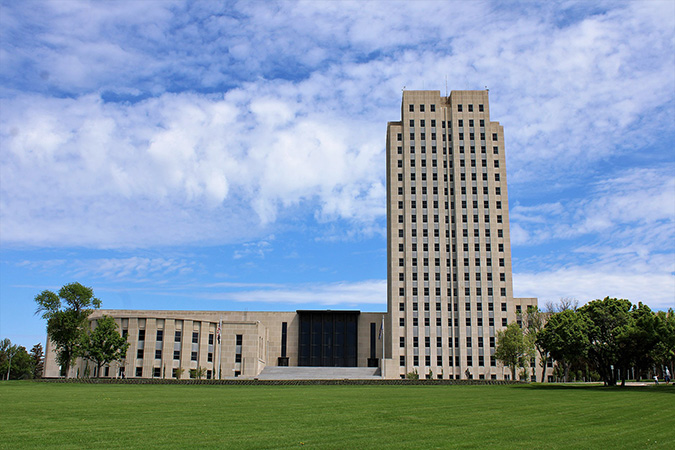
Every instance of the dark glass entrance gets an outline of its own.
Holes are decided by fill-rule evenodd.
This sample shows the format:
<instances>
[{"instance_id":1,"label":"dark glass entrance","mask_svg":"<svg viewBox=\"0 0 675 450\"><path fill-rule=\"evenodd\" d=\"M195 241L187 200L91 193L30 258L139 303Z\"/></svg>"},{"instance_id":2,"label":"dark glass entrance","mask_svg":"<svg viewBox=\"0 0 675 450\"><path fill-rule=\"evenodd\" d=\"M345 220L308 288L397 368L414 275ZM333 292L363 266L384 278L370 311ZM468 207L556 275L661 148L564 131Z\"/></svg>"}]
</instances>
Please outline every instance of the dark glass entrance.
<instances>
[{"instance_id":1,"label":"dark glass entrance","mask_svg":"<svg viewBox=\"0 0 675 450\"><path fill-rule=\"evenodd\" d=\"M300 321L299 346L299 355L298 366L357 367L357 343L359 311L297 311Z\"/></svg>"}]
</instances>

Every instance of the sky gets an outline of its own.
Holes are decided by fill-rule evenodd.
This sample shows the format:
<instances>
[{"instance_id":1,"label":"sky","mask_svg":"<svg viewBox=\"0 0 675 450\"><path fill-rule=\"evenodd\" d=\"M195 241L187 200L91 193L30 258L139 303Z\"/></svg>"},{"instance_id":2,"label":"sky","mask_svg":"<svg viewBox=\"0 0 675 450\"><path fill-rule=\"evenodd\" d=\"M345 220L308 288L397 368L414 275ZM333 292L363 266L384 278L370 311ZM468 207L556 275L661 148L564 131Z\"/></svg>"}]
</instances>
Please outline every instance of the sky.
<instances>
[{"instance_id":1,"label":"sky","mask_svg":"<svg viewBox=\"0 0 675 450\"><path fill-rule=\"evenodd\" d=\"M46 339L45 322L35 314L34 296L76 281L91 287L106 309L234 310L358 309L365 311L386 311L386 240L385 137L387 121L399 121L402 89L458 90L489 89L491 119L504 125L507 165L515 297L538 297L541 305L567 297L583 303L607 296L625 298L661 311L675 306L675 1L520 2L436 1L427 2L274 1L0 1L0 337L29 348Z\"/></svg>"}]
</instances>

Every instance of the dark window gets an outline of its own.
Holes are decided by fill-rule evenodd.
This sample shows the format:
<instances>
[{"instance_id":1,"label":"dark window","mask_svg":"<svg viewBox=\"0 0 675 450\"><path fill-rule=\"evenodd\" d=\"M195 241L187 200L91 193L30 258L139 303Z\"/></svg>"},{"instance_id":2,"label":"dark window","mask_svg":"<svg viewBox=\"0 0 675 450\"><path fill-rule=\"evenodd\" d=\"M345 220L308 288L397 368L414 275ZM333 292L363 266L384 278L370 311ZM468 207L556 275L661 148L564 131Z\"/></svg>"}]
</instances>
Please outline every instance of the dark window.
<instances>
[{"instance_id":1,"label":"dark window","mask_svg":"<svg viewBox=\"0 0 675 450\"><path fill-rule=\"evenodd\" d=\"M144 341L145 339L145 329L140 329L138 335L138 340L140 341Z\"/></svg>"},{"instance_id":2,"label":"dark window","mask_svg":"<svg viewBox=\"0 0 675 450\"><path fill-rule=\"evenodd\" d=\"M137 352L137 357L138 359L142 359L144 356L144 350L142 349L138 349Z\"/></svg>"},{"instance_id":3,"label":"dark window","mask_svg":"<svg viewBox=\"0 0 675 450\"><path fill-rule=\"evenodd\" d=\"M197 332L193 332L192 335L192 343L198 343L199 341L199 333Z\"/></svg>"},{"instance_id":4,"label":"dark window","mask_svg":"<svg viewBox=\"0 0 675 450\"><path fill-rule=\"evenodd\" d=\"M155 359L161 359L162 357L162 350L155 350Z\"/></svg>"},{"instance_id":5,"label":"dark window","mask_svg":"<svg viewBox=\"0 0 675 450\"><path fill-rule=\"evenodd\" d=\"M193 361L197 361L198 354L197 356L197 353L199 352L194 351L192 352L191 353L191 360Z\"/></svg>"},{"instance_id":6,"label":"dark window","mask_svg":"<svg viewBox=\"0 0 675 450\"><path fill-rule=\"evenodd\" d=\"M163 341L163 330L157 330L156 335L156 341L160 342Z\"/></svg>"},{"instance_id":7,"label":"dark window","mask_svg":"<svg viewBox=\"0 0 675 450\"><path fill-rule=\"evenodd\" d=\"M180 358L180 351L178 350L174 350L173 359L175 360L179 360Z\"/></svg>"},{"instance_id":8,"label":"dark window","mask_svg":"<svg viewBox=\"0 0 675 450\"><path fill-rule=\"evenodd\" d=\"M175 331L175 342L181 342L181 331Z\"/></svg>"},{"instance_id":9,"label":"dark window","mask_svg":"<svg viewBox=\"0 0 675 450\"><path fill-rule=\"evenodd\" d=\"M136 367L136 377L142 377L143 373L143 368L141 367Z\"/></svg>"}]
</instances>

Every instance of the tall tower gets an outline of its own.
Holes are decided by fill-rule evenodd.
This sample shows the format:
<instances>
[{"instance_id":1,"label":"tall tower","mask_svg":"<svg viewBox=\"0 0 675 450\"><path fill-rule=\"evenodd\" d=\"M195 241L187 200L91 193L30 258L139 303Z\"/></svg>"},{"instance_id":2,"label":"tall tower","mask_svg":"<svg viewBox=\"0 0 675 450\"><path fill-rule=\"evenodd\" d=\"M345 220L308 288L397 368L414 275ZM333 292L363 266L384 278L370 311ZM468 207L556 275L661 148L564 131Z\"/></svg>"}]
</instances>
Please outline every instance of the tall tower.
<instances>
[{"instance_id":1,"label":"tall tower","mask_svg":"<svg viewBox=\"0 0 675 450\"><path fill-rule=\"evenodd\" d=\"M397 365L400 377L417 370L421 378L466 379L504 379L510 371L497 365L494 357L496 333L516 318L512 287L510 239L503 128L499 123L490 121L488 95L486 91L452 91L449 97L441 97L440 91L403 91L401 121L387 123L388 323L391 338L385 353L391 361L387 376L392 377Z\"/></svg>"}]
</instances>

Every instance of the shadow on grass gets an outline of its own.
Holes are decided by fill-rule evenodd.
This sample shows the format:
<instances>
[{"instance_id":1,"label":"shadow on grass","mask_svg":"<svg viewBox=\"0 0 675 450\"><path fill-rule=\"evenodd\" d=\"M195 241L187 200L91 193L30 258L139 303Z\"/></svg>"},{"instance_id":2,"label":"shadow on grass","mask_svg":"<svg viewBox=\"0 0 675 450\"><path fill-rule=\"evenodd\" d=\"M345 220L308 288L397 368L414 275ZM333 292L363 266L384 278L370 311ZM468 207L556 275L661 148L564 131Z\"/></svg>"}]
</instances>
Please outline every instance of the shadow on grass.
<instances>
[{"instance_id":1,"label":"shadow on grass","mask_svg":"<svg viewBox=\"0 0 675 450\"><path fill-rule=\"evenodd\" d=\"M671 384L667 385L663 384L655 385L651 383L643 386L628 385L623 387L619 385L615 386L605 386L601 384L567 383L532 383L525 385L514 385L513 388L520 389L545 390L587 390L611 392L617 392L634 391L655 394L675 394L675 384Z\"/></svg>"}]
</instances>

